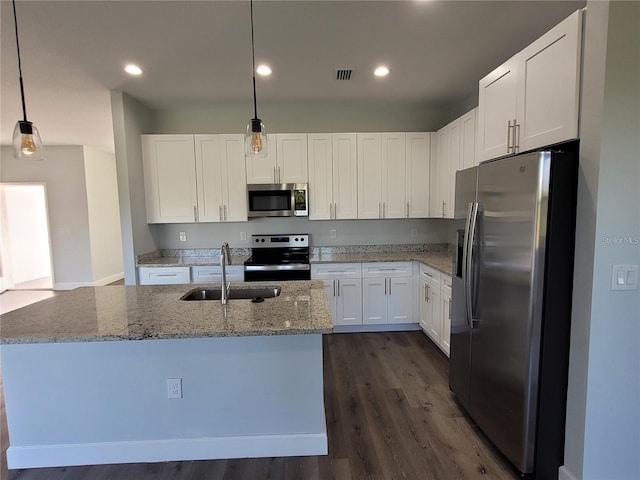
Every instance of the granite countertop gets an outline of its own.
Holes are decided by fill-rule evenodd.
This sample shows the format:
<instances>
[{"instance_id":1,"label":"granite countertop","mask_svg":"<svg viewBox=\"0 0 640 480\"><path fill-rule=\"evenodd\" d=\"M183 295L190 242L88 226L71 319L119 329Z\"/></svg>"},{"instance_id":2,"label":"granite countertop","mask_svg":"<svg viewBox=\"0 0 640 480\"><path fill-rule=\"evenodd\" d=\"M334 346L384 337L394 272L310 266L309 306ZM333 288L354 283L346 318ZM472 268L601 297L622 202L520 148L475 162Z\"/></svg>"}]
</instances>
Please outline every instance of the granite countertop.
<instances>
[{"instance_id":1,"label":"granite countertop","mask_svg":"<svg viewBox=\"0 0 640 480\"><path fill-rule=\"evenodd\" d=\"M142 259L137 260L137 267L146 266L150 267L157 266L165 267L170 266L220 266L220 256L219 255L203 256L165 256ZM227 265L243 265L245 261L249 259L250 255L232 255L230 258L231 262Z\"/></svg>"},{"instance_id":2,"label":"granite countertop","mask_svg":"<svg viewBox=\"0 0 640 480\"><path fill-rule=\"evenodd\" d=\"M323 334L333 332L332 319L325 290L322 281L285 281L280 282L234 282L233 285L280 285L283 289L278 297L265 299L262 303L234 299L224 306L218 301L180 301L181 296L197 286L190 285L81 287L0 316L0 344L78 342L242 336ZM219 286L216 284L204 284L199 286Z\"/></svg>"},{"instance_id":3,"label":"granite countertop","mask_svg":"<svg viewBox=\"0 0 640 480\"><path fill-rule=\"evenodd\" d=\"M358 251L356 247L353 251L343 252L351 247L345 247L337 253L332 247L317 247L312 249L310 264L339 263L384 262L417 261L451 275L452 271L452 255L449 251L441 250L409 251L401 247L396 250L380 252L365 250ZM193 255L189 256L176 254L164 256L152 255L138 259L137 266L157 266L161 267L174 266L211 266L220 264L219 254L207 255ZM231 256L231 265L242 265L251 255L246 254L236 254ZM180 251L169 251L173 253Z\"/></svg>"},{"instance_id":4,"label":"granite countertop","mask_svg":"<svg viewBox=\"0 0 640 480\"><path fill-rule=\"evenodd\" d=\"M310 263L314 264L331 263L349 263L372 262L389 262L418 261L450 275L452 274L452 254L447 251L423 251L419 252L403 251L398 252L382 252L378 253L374 252L342 253L321 253L310 256Z\"/></svg>"}]
</instances>

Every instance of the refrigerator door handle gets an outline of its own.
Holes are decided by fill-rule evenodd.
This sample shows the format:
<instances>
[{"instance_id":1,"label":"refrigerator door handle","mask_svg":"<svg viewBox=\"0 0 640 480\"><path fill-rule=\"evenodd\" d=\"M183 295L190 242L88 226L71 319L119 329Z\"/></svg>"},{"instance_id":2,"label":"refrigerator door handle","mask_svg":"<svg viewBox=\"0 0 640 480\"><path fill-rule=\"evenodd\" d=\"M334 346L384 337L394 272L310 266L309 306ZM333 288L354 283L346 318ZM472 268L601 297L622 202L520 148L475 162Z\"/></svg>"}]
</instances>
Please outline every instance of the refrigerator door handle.
<instances>
[{"instance_id":1,"label":"refrigerator door handle","mask_svg":"<svg viewBox=\"0 0 640 480\"><path fill-rule=\"evenodd\" d=\"M470 202L468 205L468 211L465 223L462 257L461 261L462 263L462 275L464 295L464 313L465 323L469 324L469 306L467 302L467 294L468 272L467 270L469 249L468 248L470 228L470 224L473 213L473 208L474 202Z\"/></svg>"},{"instance_id":2,"label":"refrigerator door handle","mask_svg":"<svg viewBox=\"0 0 640 480\"><path fill-rule=\"evenodd\" d=\"M466 261L465 304L468 324L473 329L477 323L473 318L472 285L471 279L473 260L473 250L474 240L477 222L478 209L479 205L476 201L471 204L471 209L469 225L469 232L466 241Z\"/></svg>"}]
</instances>

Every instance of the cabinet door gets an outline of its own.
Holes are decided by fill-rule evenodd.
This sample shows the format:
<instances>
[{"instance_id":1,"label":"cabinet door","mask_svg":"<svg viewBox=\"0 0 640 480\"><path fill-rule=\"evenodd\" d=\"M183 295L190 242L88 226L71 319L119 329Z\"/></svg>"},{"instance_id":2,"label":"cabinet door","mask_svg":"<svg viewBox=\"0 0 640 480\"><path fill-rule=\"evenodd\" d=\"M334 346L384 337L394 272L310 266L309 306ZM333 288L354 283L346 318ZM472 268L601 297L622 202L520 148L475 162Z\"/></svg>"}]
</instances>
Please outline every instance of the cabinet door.
<instances>
[{"instance_id":1,"label":"cabinet door","mask_svg":"<svg viewBox=\"0 0 640 480\"><path fill-rule=\"evenodd\" d=\"M358 182L358 219L375 219L382 218L382 144L381 146L382 137L380 133L357 133L357 140Z\"/></svg>"},{"instance_id":2,"label":"cabinet door","mask_svg":"<svg viewBox=\"0 0 640 480\"><path fill-rule=\"evenodd\" d=\"M362 278L363 314L363 324L383 324L387 323L387 278Z\"/></svg>"},{"instance_id":3,"label":"cabinet door","mask_svg":"<svg viewBox=\"0 0 640 480\"><path fill-rule=\"evenodd\" d=\"M332 148L332 139L331 134L308 134L308 141L309 192L309 220L327 220L332 218L333 212L333 171Z\"/></svg>"},{"instance_id":4,"label":"cabinet door","mask_svg":"<svg viewBox=\"0 0 640 480\"><path fill-rule=\"evenodd\" d=\"M195 135L195 150L197 181L198 213L198 221L203 222L219 222L224 220L223 213L223 206L225 202L223 191L223 182L226 187L226 178L223 178L222 172L223 168L223 158L221 152L221 142L218 135Z\"/></svg>"},{"instance_id":5,"label":"cabinet door","mask_svg":"<svg viewBox=\"0 0 640 480\"><path fill-rule=\"evenodd\" d=\"M476 123L477 107L461 117L460 120L460 132L461 136L460 141L460 157L461 169L470 168L477 165L476 158Z\"/></svg>"},{"instance_id":6,"label":"cabinet door","mask_svg":"<svg viewBox=\"0 0 640 480\"><path fill-rule=\"evenodd\" d=\"M436 344L440 347L442 327L441 329L440 306L440 287L438 281L427 281L427 299L429 315L427 322L427 333Z\"/></svg>"},{"instance_id":7,"label":"cabinet door","mask_svg":"<svg viewBox=\"0 0 640 480\"><path fill-rule=\"evenodd\" d=\"M441 330L440 347L448 357L450 354L450 340L451 318L451 296L450 292L443 289L440 293L440 322Z\"/></svg>"},{"instance_id":8,"label":"cabinet door","mask_svg":"<svg viewBox=\"0 0 640 480\"><path fill-rule=\"evenodd\" d=\"M388 278L388 292L387 323L411 323L414 321L412 317L413 307L412 297L413 283L412 277L406 277L402 278Z\"/></svg>"},{"instance_id":9,"label":"cabinet door","mask_svg":"<svg viewBox=\"0 0 640 480\"><path fill-rule=\"evenodd\" d=\"M431 313L430 309L430 305L427 300L427 282L423 280L420 280L419 285L419 323L424 332L428 334L428 329L430 321Z\"/></svg>"},{"instance_id":10,"label":"cabinet door","mask_svg":"<svg viewBox=\"0 0 640 480\"><path fill-rule=\"evenodd\" d=\"M438 160L440 153L440 140L439 132L432 134L431 157L429 172L429 218L442 218L442 213L440 194Z\"/></svg>"},{"instance_id":11,"label":"cabinet door","mask_svg":"<svg viewBox=\"0 0 640 480\"><path fill-rule=\"evenodd\" d=\"M438 202L434 211L437 217L446 218L447 206L451 193L451 182L450 161L451 135L451 130L446 126L437 132L438 142L437 168Z\"/></svg>"},{"instance_id":12,"label":"cabinet door","mask_svg":"<svg viewBox=\"0 0 640 480\"><path fill-rule=\"evenodd\" d=\"M496 158L511 153L508 149L510 141L509 121L513 122L516 118L516 102L518 78L517 58L513 57L479 81L479 102L477 122L477 154L480 161Z\"/></svg>"},{"instance_id":13,"label":"cabinet door","mask_svg":"<svg viewBox=\"0 0 640 480\"><path fill-rule=\"evenodd\" d=\"M197 221L196 165L194 150L194 137L190 135L143 135L141 138L147 214L147 222L152 223L192 223Z\"/></svg>"},{"instance_id":14,"label":"cabinet door","mask_svg":"<svg viewBox=\"0 0 640 480\"><path fill-rule=\"evenodd\" d=\"M333 323L335 326L337 321L338 317L336 306L336 290L337 286L336 283L337 281L333 279L329 280L323 280L324 287L327 295L329 307L331 312Z\"/></svg>"},{"instance_id":15,"label":"cabinet door","mask_svg":"<svg viewBox=\"0 0 640 480\"><path fill-rule=\"evenodd\" d=\"M461 154L461 119L456 119L448 125L450 146L449 149L449 157L446 167L449 177L448 182L447 195L442 197L445 203L445 218L454 218L455 182L456 172L462 169Z\"/></svg>"},{"instance_id":16,"label":"cabinet door","mask_svg":"<svg viewBox=\"0 0 640 480\"><path fill-rule=\"evenodd\" d=\"M359 325L363 324L362 279L355 279L347 278L334 280L337 284L336 289L336 314L334 317L334 325Z\"/></svg>"},{"instance_id":17,"label":"cabinet door","mask_svg":"<svg viewBox=\"0 0 640 480\"><path fill-rule=\"evenodd\" d=\"M308 183L307 134L276 134L277 150L277 183Z\"/></svg>"},{"instance_id":18,"label":"cabinet door","mask_svg":"<svg viewBox=\"0 0 640 480\"><path fill-rule=\"evenodd\" d=\"M407 218L429 218L429 179L431 137L431 133L406 133L406 178L405 182L406 190L407 212Z\"/></svg>"},{"instance_id":19,"label":"cabinet door","mask_svg":"<svg viewBox=\"0 0 640 480\"><path fill-rule=\"evenodd\" d=\"M186 267L138 267L139 285L156 285L179 284L190 284L190 268L185 266Z\"/></svg>"},{"instance_id":20,"label":"cabinet door","mask_svg":"<svg viewBox=\"0 0 640 480\"><path fill-rule=\"evenodd\" d=\"M357 145L355 133L334 133L332 136L333 160L333 180L332 185L333 189L334 219L354 219L358 218L358 185L357 162Z\"/></svg>"},{"instance_id":21,"label":"cabinet door","mask_svg":"<svg viewBox=\"0 0 640 480\"><path fill-rule=\"evenodd\" d=\"M406 188L405 184L406 168L406 138L404 133L384 133L382 136L382 163L383 167L382 188L382 218L406 218Z\"/></svg>"},{"instance_id":22,"label":"cabinet door","mask_svg":"<svg viewBox=\"0 0 640 480\"><path fill-rule=\"evenodd\" d=\"M228 135L219 135L220 139L222 161L223 207L223 217L224 221L248 221L247 203L245 159L244 152L244 136L239 134L230 134Z\"/></svg>"},{"instance_id":23,"label":"cabinet door","mask_svg":"<svg viewBox=\"0 0 640 480\"><path fill-rule=\"evenodd\" d=\"M277 183L276 176L276 171L277 147L274 134L267 135L268 149L268 155L266 158L254 157L245 157L246 167L246 176L247 184L268 184Z\"/></svg>"},{"instance_id":24,"label":"cabinet door","mask_svg":"<svg viewBox=\"0 0 640 480\"><path fill-rule=\"evenodd\" d=\"M578 138L578 123L581 41L581 11L579 10L523 50L519 55L520 62L518 68L520 74L517 97L518 139L516 144L521 152L571 139Z\"/></svg>"}]
</instances>

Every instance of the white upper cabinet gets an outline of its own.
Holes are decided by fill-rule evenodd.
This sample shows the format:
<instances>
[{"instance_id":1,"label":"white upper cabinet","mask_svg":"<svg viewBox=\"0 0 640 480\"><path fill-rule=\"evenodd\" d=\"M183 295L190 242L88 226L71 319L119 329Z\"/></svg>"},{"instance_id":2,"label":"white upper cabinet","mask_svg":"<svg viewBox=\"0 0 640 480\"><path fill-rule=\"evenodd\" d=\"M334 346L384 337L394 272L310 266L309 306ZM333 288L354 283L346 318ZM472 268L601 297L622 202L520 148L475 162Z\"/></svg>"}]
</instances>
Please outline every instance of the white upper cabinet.
<instances>
[{"instance_id":1,"label":"white upper cabinet","mask_svg":"<svg viewBox=\"0 0 640 480\"><path fill-rule=\"evenodd\" d=\"M405 133L382 133L382 163L383 167L382 188L382 218L406 218L407 214L406 209L406 137Z\"/></svg>"},{"instance_id":2,"label":"white upper cabinet","mask_svg":"<svg viewBox=\"0 0 640 480\"><path fill-rule=\"evenodd\" d=\"M460 117L460 165L461 169L470 168L477 165L476 156L476 124L477 108L474 109Z\"/></svg>"},{"instance_id":3,"label":"white upper cabinet","mask_svg":"<svg viewBox=\"0 0 640 480\"><path fill-rule=\"evenodd\" d=\"M241 221L247 221L246 190L243 135L143 135L141 139L145 182L145 194L147 205L147 222L152 223L179 223Z\"/></svg>"},{"instance_id":4,"label":"white upper cabinet","mask_svg":"<svg viewBox=\"0 0 640 480\"><path fill-rule=\"evenodd\" d=\"M406 213L405 177L406 173L406 138L404 133L358 133L357 138L358 178L358 218L364 219L397 218L406 218Z\"/></svg>"},{"instance_id":5,"label":"white upper cabinet","mask_svg":"<svg viewBox=\"0 0 640 480\"><path fill-rule=\"evenodd\" d=\"M430 207L432 217L441 218L453 218L454 202L455 172L461 168L461 150L460 146L461 138L461 122L459 118L440 129L436 134L437 138L437 155L435 160L436 166L436 175L431 184L436 192L435 201Z\"/></svg>"},{"instance_id":6,"label":"white upper cabinet","mask_svg":"<svg viewBox=\"0 0 640 480\"><path fill-rule=\"evenodd\" d=\"M197 221L197 204L196 171L194 151L194 135L144 135L141 137L145 188L147 219L148 223L192 223Z\"/></svg>"},{"instance_id":7,"label":"white upper cabinet","mask_svg":"<svg viewBox=\"0 0 640 480\"><path fill-rule=\"evenodd\" d=\"M582 25L580 9L523 50L520 54L517 100L518 122L516 133L516 148L520 151L525 151L571 139L578 138L579 95Z\"/></svg>"},{"instance_id":8,"label":"white upper cabinet","mask_svg":"<svg viewBox=\"0 0 640 480\"><path fill-rule=\"evenodd\" d=\"M195 145L198 197L198 222L247 221L247 207L244 153L244 135L195 135Z\"/></svg>"},{"instance_id":9,"label":"white upper cabinet","mask_svg":"<svg viewBox=\"0 0 640 480\"><path fill-rule=\"evenodd\" d=\"M406 133L406 184L407 218L429 218L429 194L431 147L431 133Z\"/></svg>"},{"instance_id":10,"label":"white upper cabinet","mask_svg":"<svg viewBox=\"0 0 640 480\"><path fill-rule=\"evenodd\" d=\"M521 152L576 138L578 134L578 120L582 22L580 9L492 72L479 82L479 93L477 153L478 161Z\"/></svg>"},{"instance_id":11,"label":"white upper cabinet","mask_svg":"<svg viewBox=\"0 0 640 480\"><path fill-rule=\"evenodd\" d=\"M247 184L273 183L308 183L307 134L272 134L267 136L268 140L268 157L262 158L246 157Z\"/></svg>"},{"instance_id":12,"label":"white upper cabinet","mask_svg":"<svg viewBox=\"0 0 640 480\"><path fill-rule=\"evenodd\" d=\"M308 134L309 190L310 202L309 220L344 219L357 219L357 176L356 133L328 133L326 134Z\"/></svg>"},{"instance_id":13,"label":"white upper cabinet","mask_svg":"<svg viewBox=\"0 0 640 480\"><path fill-rule=\"evenodd\" d=\"M383 172L382 163L382 135L379 133L357 133L357 140L358 184L358 218L363 219L377 219L382 218L382 176Z\"/></svg>"}]
</instances>

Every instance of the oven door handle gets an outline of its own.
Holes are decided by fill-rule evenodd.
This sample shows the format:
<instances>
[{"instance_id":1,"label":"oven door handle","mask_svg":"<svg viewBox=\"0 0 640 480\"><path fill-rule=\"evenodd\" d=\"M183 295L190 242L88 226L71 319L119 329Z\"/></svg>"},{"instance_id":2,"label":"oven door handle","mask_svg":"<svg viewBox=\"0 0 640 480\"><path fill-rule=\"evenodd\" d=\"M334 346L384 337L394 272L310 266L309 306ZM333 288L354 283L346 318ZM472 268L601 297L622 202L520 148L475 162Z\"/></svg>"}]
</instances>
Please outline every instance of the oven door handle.
<instances>
[{"instance_id":1,"label":"oven door handle","mask_svg":"<svg viewBox=\"0 0 640 480\"><path fill-rule=\"evenodd\" d=\"M303 271L310 270L310 264L290 264L286 265L244 265L244 271L246 272L257 271L255 272L274 271Z\"/></svg>"}]
</instances>

